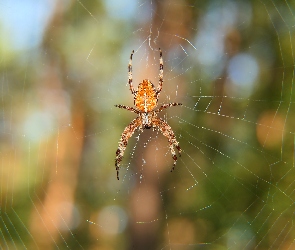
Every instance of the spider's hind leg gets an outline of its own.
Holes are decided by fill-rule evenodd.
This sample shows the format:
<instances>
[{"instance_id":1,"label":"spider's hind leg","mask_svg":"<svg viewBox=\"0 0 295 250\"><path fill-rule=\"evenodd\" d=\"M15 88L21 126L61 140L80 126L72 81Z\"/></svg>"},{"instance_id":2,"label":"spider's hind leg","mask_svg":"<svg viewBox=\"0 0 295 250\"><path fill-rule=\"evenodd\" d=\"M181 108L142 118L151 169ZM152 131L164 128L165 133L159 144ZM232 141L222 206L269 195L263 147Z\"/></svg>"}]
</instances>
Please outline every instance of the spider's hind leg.
<instances>
[{"instance_id":1,"label":"spider's hind leg","mask_svg":"<svg viewBox=\"0 0 295 250\"><path fill-rule=\"evenodd\" d=\"M128 66L128 82L130 90L133 95L135 95L136 91L134 89L133 85L132 81L133 83L132 72L132 60L134 52L134 50L133 50L130 56L130 58Z\"/></svg>"},{"instance_id":2,"label":"spider's hind leg","mask_svg":"<svg viewBox=\"0 0 295 250\"><path fill-rule=\"evenodd\" d=\"M159 68L159 82L157 88L157 95L159 95L162 89L163 83L163 63L162 52L160 48L159 49L160 53Z\"/></svg>"}]
</instances>

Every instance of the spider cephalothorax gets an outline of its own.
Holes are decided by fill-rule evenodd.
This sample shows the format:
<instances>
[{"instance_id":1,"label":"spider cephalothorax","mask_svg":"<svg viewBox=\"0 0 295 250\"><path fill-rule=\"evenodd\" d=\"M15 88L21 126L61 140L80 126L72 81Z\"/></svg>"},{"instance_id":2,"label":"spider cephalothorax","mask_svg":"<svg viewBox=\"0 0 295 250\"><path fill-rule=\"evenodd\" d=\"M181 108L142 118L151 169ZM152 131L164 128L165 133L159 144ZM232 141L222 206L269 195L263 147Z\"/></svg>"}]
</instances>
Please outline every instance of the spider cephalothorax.
<instances>
[{"instance_id":1,"label":"spider cephalothorax","mask_svg":"<svg viewBox=\"0 0 295 250\"><path fill-rule=\"evenodd\" d=\"M117 178L119 181L119 166L122 160L129 138L132 136L136 129L140 129L140 130L153 128L153 129L157 128L162 134L168 138L169 145L173 160L174 160L173 166L171 172L173 171L177 161L177 156L176 156L174 147L176 147L178 151L180 157L181 150L176 139L173 131L171 127L163 120L157 116L157 114L168 107L182 105L181 103L170 103L162 105L158 109L154 110L158 103L159 95L162 89L163 81L163 64L162 53L159 48L160 54L160 62L159 83L156 89L151 81L147 79L143 80L138 86L137 90L135 92L132 82L132 58L135 51L132 51L128 67L128 81L130 90L134 97L134 102L135 108L123 105L115 105L116 107L128 110L137 114L138 115L124 130L122 134L120 139L118 148L116 152L115 164L117 173Z\"/></svg>"}]
</instances>

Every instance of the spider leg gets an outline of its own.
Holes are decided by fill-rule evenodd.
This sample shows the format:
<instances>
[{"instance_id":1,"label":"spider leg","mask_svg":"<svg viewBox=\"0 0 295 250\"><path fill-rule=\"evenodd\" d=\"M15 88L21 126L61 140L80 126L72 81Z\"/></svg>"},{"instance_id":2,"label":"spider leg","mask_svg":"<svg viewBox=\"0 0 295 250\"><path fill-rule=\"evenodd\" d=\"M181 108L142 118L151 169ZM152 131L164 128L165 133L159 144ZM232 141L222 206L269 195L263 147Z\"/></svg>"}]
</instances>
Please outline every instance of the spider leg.
<instances>
[{"instance_id":1,"label":"spider leg","mask_svg":"<svg viewBox=\"0 0 295 250\"><path fill-rule=\"evenodd\" d=\"M124 130L122 134L120 139L118 148L116 152L115 165L117 173L117 180L119 180L119 172L120 168L119 166L122 160L124 153L125 150L127 146L129 138L132 136L138 126L139 127L141 124L141 119L142 118L138 117L132 121Z\"/></svg>"},{"instance_id":2,"label":"spider leg","mask_svg":"<svg viewBox=\"0 0 295 250\"><path fill-rule=\"evenodd\" d=\"M123 105L119 105L121 104L117 105L113 105L116 107L128 110L129 111L133 112L137 114L139 114L139 111L132 107L127 106Z\"/></svg>"},{"instance_id":3,"label":"spider leg","mask_svg":"<svg viewBox=\"0 0 295 250\"><path fill-rule=\"evenodd\" d=\"M134 52L134 50L133 50L130 56L130 58L128 66L128 82L130 89L131 92L134 96L136 92L134 89L132 82L132 59Z\"/></svg>"},{"instance_id":4,"label":"spider leg","mask_svg":"<svg viewBox=\"0 0 295 250\"><path fill-rule=\"evenodd\" d=\"M178 142L176 139L173 131L171 127L164 121L161 118L155 117L152 122L153 122L153 125L158 127L158 128L164 136L168 138L169 145L173 160L174 160L173 167L171 168L171 172L173 171L176 165L177 159L177 158L174 147L174 145L177 149L179 153L179 156L181 156L181 151L182 151L179 145L178 146Z\"/></svg>"},{"instance_id":5,"label":"spider leg","mask_svg":"<svg viewBox=\"0 0 295 250\"><path fill-rule=\"evenodd\" d=\"M158 84L156 92L157 92L157 98L162 89L163 81L163 63L162 52L160 48L159 47L160 55L160 61L159 76L159 84Z\"/></svg>"},{"instance_id":6,"label":"spider leg","mask_svg":"<svg viewBox=\"0 0 295 250\"><path fill-rule=\"evenodd\" d=\"M160 108L155 111L156 112L158 113L165 109L173 106L179 106L183 104L181 103L170 103L166 104L163 104L163 105L159 107Z\"/></svg>"}]
</instances>

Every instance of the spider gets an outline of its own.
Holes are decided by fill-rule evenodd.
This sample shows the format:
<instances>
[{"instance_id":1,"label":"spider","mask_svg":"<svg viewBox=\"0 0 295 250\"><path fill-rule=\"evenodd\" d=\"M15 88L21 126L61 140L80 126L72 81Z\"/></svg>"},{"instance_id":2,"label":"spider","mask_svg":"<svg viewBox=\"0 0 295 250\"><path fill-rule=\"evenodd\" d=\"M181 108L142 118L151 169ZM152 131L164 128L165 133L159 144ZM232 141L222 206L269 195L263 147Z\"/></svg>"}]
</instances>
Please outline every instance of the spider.
<instances>
[{"instance_id":1,"label":"spider","mask_svg":"<svg viewBox=\"0 0 295 250\"><path fill-rule=\"evenodd\" d=\"M169 107L175 106L182 105L181 103L172 103L164 104L155 110L156 105L157 106L160 93L162 89L163 81L163 65L162 52L159 47L160 54L160 58L159 81L157 88L155 88L152 82L148 79L144 79L138 86L137 90L134 89L132 82L132 58L134 53L134 49L130 56L128 67L128 81L129 87L131 92L134 97L134 102L135 108L123 105L115 105L115 107L121 108L135 113L138 115L124 130L122 134L120 139L118 148L116 152L115 165L117 173L117 180L119 180L119 174L120 164L122 160L129 138L132 136L136 129L143 131L145 129L158 129L164 136L168 138L169 145L173 160L174 160L173 166L171 169L171 173L176 166L177 158L174 147L178 150L180 157L181 153L181 149L176 139L173 131L171 127L162 119L157 117L158 113Z\"/></svg>"}]
</instances>

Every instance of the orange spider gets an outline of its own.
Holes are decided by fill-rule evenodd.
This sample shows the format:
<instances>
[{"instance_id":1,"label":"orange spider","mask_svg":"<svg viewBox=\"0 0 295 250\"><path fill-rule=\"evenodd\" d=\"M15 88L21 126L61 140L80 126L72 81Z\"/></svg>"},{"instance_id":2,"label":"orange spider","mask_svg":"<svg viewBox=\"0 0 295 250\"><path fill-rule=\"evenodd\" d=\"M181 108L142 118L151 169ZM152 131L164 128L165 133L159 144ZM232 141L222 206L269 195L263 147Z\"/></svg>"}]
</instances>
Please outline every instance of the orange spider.
<instances>
[{"instance_id":1,"label":"orange spider","mask_svg":"<svg viewBox=\"0 0 295 250\"><path fill-rule=\"evenodd\" d=\"M154 110L158 103L159 96L162 89L163 81L163 64L162 53L159 48L160 54L160 62L159 83L156 89L153 84L149 79L145 79L138 85L138 89L135 91L132 84L132 58L135 50L132 51L128 67L128 82L130 90L134 97L134 105L137 107L135 108L123 105L115 105L115 107L125 109L138 114L138 117L133 120L124 130L122 134L120 139L118 148L116 152L115 164L117 173L117 178L119 181L119 166L122 160L129 138L132 136L136 129L145 130L143 129L157 128L162 134L168 138L169 145L173 160L174 160L173 166L171 172L173 171L177 161L177 155L176 157L174 146L178 149L179 157L181 153L181 149L176 139L173 131L171 127L162 119L157 117L157 114L168 107L182 105L181 103L171 103L165 104L161 106L156 110Z\"/></svg>"}]
</instances>

